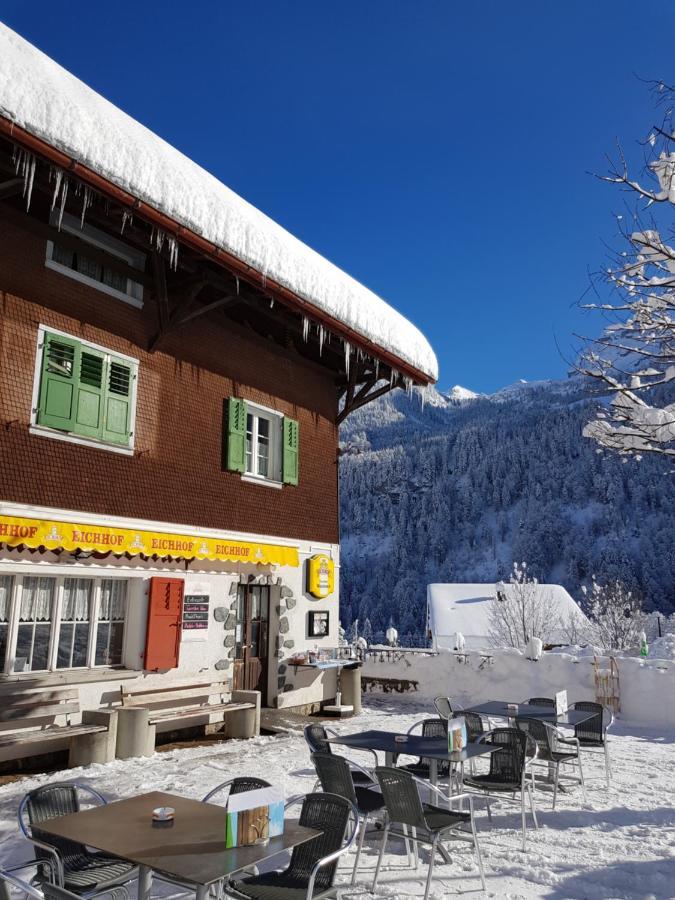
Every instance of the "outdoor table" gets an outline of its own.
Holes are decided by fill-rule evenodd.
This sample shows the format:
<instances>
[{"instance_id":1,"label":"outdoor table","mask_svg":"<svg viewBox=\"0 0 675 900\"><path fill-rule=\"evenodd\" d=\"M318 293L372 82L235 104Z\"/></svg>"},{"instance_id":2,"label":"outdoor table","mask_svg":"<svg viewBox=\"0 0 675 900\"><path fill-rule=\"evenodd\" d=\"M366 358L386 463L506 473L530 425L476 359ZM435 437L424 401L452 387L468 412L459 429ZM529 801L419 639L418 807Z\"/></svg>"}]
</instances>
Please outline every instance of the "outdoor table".
<instances>
[{"instance_id":1,"label":"outdoor table","mask_svg":"<svg viewBox=\"0 0 675 900\"><path fill-rule=\"evenodd\" d=\"M224 877L312 839L321 832L286 820L283 834L270 839L265 843L225 849L227 810L223 807L162 792L152 792L40 822L40 831L86 845L139 865L138 900L149 900L153 870L195 885L197 900L206 900L210 886ZM163 805L175 808L175 817L172 823L152 823L152 810Z\"/></svg>"},{"instance_id":2,"label":"outdoor table","mask_svg":"<svg viewBox=\"0 0 675 900\"><path fill-rule=\"evenodd\" d=\"M511 704L518 708L509 710L510 701L488 701L465 708L467 712L472 712L489 717L512 719L516 717L523 717L534 718L557 725L575 726L595 716L595 712L576 710L569 709L563 716L556 716L556 711L554 707L544 706L536 706L523 703ZM461 716L462 711L458 710L457 715Z\"/></svg>"},{"instance_id":3,"label":"outdoor table","mask_svg":"<svg viewBox=\"0 0 675 900\"><path fill-rule=\"evenodd\" d=\"M429 760L430 767L429 778L432 785L436 786L438 779L438 761L446 761L456 765L459 764L462 770L465 762L479 756L488 755L500 749L498 746L482 743L470 743L461 751L448 752L447 739L436 737L427 737L411 734L402 735L386 731L371 730L359 733L333 736L328 739L329 743L334 743L358 749L366 749L383 751L385 755L385 765L392 766L397 755L402 754L422 757ZM405 741L396 741L396 737L405 737Z\"/></svg>"}]
</instances>

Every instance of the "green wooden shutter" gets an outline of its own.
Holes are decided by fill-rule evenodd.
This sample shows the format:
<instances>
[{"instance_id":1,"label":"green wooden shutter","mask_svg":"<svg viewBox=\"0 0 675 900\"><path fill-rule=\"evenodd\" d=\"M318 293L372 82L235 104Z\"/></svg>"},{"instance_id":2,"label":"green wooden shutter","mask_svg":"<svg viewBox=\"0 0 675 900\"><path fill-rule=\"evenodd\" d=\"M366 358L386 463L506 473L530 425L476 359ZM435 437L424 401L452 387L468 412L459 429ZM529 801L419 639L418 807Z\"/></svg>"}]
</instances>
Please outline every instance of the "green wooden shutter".
<instances>
[{"instance_id":1,"label":"green wooden shutter","mask_svg":"<svg viewBox=\"0 0 675 900\"><path fill-rule=\"evenodd\" d=\"M127 445L131 442L131 405L136 375L135 368L128 363L111 357L108 363L104 399L101 434L102 440Z\"/></svg>"},{"instance_id":2,"label":"green wooden shutter","mask_svg":"<svg viewBox=\"0 0 675 900\"><path fill-rule=\"evenodd\" d=\"M285 484L297 485L299 480L299 423L295 420L284 417L283 422L282 474L282 479Z\"/></svg>"},{"instance_id":3,"label":"green wooden shutter","mask_svg":"<svg viewBox=\"0 0 675 900\"><path fill-rule=\"evenodd\" d=\"M87 347L80 346L78 373L76 393L75 418L71 431L88 437L101 438L105 385L106 359L105 354Z\"/></svg>"},{"instance_id":4,"label":"green wooden shutter","mask_svg":"<svg viewBox=\"0 0 675 900\"><path fill-rule=\"evenodd\" d=\"M57 335L45 333L44 338L37 418L37 423L43 425L65 431L72 431L75 423L77 388L80 364L80 342Z\"/></svg>"},{"instance_id":5,"label":"green wooden shutter","mask_svg":"<svg viewBox=\"0 0 675 900\"><path fill-rule=\"evenodd\" d=\"M229 470L244 473L246 469L246 441L247 411L245 401L238 398L230 397L228 404L227 445L227 454L226 465Z\"/></svg>"}]
</instances>

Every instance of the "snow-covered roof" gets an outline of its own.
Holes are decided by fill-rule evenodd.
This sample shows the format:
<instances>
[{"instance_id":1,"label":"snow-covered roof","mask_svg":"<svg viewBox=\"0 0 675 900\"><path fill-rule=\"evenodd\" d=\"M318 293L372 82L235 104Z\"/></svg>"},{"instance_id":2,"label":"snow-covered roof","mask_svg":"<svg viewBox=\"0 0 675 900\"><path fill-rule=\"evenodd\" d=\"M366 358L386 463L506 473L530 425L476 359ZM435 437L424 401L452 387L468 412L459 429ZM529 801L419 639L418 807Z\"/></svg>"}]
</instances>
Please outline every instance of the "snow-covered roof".
<instances>
[{"instance_id":1,"label":"snow-covered roof","mask_svg":"<svg viewBox=\"0 0 675 900\"><path fill-rule=\"evenodd\" d=\"M497 584L434 583L427 586L428 617L434 648L455 649L454 635L459 632L465 637L467 649L489 646L488 633L488 616L489 606L496 593ZM562 586L553 584L537 584L537 590L545 599L551 611L551 616L566 621L570 615L586 618L576 602ZM566 642L564 635L554 632L551 636L553 641ZM507 592L510 586L506 583L503 587Z\"/></svg>"},{"instance_id":2,"label":"snow-covered roof","mask_svg":"<svg viewBox=\"0 0 675 900\"><path fill-rule=\"evenodd\" d=\"M184 155L80 81L0 21L0 114L116 185L280 285L433 381L438 377L437 359L429 343L418 329L374 293L314 251Z\"/></svg>"}]
</instances>

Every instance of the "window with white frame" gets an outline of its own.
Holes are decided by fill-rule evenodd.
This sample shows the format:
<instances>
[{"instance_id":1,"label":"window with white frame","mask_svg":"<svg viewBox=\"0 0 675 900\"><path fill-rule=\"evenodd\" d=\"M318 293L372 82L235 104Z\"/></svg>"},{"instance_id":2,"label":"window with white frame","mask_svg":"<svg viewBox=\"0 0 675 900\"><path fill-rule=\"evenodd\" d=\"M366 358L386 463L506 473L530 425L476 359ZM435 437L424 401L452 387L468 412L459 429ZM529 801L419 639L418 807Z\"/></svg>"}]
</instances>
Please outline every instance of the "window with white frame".
<instances>
[{"instance_id":1,"label":"window with white frame","mask_svg":"<svg viewBox=\"0 0 675 900\"><path fill-rule=\"evenodd\" d=\"M0 673L42 672L67 669L122 665L127 604L127 580L110 578L0 575Z\"/></svg>"},{"instance_id":2,"label":"window with white frame","mask_svg":"<svg viewBox=\"0 0 675 900\"><path fill-rule=\"evenodd\" d=\"M249 475L277 482L281 481L281 456L280 452L282 417L247 404L246 429L246 449L245 472Z\"/></svg>"},{"instance_id":3,"label":"window with white frame","mask_svg":"<svg viewBox=\"0 0 675 900\"><path fill-rule=\"evenodd\" d=\"M86 250L74 249L64 243L60 243L56 234L53 240L47 241L46 258L46 266L51 269L90 286L109 295L141 308L143 304L143 285L116 267L113 261L110 265L86 255ZM110 256L119 259L125 266L137 269L141 274L145 268L145 254L116 239L91 225L82 223L75 217L65 213L62 219L60 228L62 232L72 234L93 247L103 250ZM52 214L52 225L58 224L58 212Z\"/></svg>"}]
</instances>

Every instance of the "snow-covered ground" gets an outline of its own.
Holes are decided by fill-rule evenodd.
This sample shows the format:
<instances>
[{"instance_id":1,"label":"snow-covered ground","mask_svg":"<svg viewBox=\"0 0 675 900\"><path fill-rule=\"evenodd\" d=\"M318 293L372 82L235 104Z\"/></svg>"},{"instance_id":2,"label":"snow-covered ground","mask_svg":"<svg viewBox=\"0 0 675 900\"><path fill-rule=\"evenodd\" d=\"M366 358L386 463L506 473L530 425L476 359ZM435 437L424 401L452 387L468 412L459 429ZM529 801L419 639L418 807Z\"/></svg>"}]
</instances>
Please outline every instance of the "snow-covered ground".
<instances>
[{"instance_id":1,"label":"snow-covered ground","mask_svg":"<svg viewBox=\"0 0 675 900\"><path fill-rule=\"evenodd\" d=\"M616 723L610 740L615 778L610 789L606 788L601 764L587 761L588 800L585 804L577 788L559 798L557 811L550 810L550 795L537 791L540 831L529 833L527 854L520 851L518 807L512 806L496 811L490 827L481 803L477 818L489 896L500 898L535 898L614 900L618 898L675 898L675 730L664 733ZM32 777L0 787L0 860L26 857L27 851L17 833L15 816L20 797L29 789L61 777L91 783L111 800L156 789L198 798L220 782L243 773L261 776L284 787L287 797L309 791L313 783L306 746L301 733L278 737L268 737L162 752L148 759L121 761L55 774ZM359 719L337 723L336 729L346 732L375 728L402 731L431 711L428 705L409 697L368 695L363 715ZM424 849L418 872L408 868L402 846L392 841L378 886L377 897L404 898L423 896L427 855ZM453 853L454 864L437 863L432 895L438 899L457 893L481 897L480 885L469 845L461 845ZM351 856L340 867L341 898L368 897L376 858L375 843L368 842L355 888L349 885Z\"/></svg>"}]
</instances>

